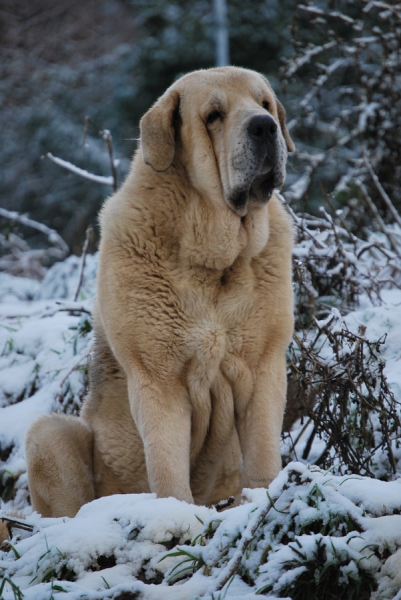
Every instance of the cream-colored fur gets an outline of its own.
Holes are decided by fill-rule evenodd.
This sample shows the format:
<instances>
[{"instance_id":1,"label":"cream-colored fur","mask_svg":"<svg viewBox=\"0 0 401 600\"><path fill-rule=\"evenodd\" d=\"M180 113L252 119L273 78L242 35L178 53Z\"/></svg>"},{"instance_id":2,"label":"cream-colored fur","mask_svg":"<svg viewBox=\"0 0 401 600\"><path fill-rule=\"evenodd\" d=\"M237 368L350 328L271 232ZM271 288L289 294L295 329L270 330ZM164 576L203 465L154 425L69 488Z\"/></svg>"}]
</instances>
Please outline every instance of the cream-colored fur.
<instances>
[{"instance_id":1,"label":"cream-colored fur","mask_svg":"<svg viewBox=\"0 0 401 600\"><path fill-rule=\"evenodd\" d=\"M160 497L172 496L190 502L210 504L240 492L241 487L266 487L280 470L279 440L286 397L285 353L293 328L293 306L291 274L292 227L286 211L272 189L283 183L287 149L294 149L285 125L285 114L266 79L254 72L232 67L194 72L175 82L141 120L141 144L133 160L131 170L121 189L102 208L97 303L94 313L96 340L91 366L90 391L79 418L56 415L41 417L28 432L26 447L28 472L33 508L46 516L75 515L82 504L97 497L117 493L155 492Z\"/></svg>"}]
</instances>

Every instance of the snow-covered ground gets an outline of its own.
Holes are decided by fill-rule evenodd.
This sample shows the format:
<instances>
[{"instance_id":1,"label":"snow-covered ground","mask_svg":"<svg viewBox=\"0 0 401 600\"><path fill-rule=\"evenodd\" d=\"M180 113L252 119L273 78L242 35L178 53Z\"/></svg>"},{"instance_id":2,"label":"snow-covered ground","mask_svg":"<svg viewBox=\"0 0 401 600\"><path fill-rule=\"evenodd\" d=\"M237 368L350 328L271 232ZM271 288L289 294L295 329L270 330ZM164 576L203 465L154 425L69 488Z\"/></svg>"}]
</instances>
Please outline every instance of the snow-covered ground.
<instances>
[{"instance_id":1,"label":"snow-covered ground","mask_svg":"<svg viewBox=\"0 0 401 600\"><path fill-rule=\"evenodd\" d=\"M0 274L0 474L3 491L0 515L18 510L24 513L34 533L13 529L14 537L0 554L0 598L35 600L55 598L76 599L128 598L187 600L198 598L255 599L261 595L271 598L292 598L296 580L298 598L309 598L315 584L318 598L364 598L401 600L401 478L386 482L354 475L341 477L300 462L290 462L268 489L244 490L242 505L219 512L213 508L190 505L171 498L157 500L153 494L119 495L99 499L83 507L75 518L44 519L30 510L24 455L24 439L27 428L38 415L52 411L76 413L85 393L87 364L92 340L90 317L97 258L88 255L83 284L77 301L73 301L79 280L80 262L75 256L53 266L42 283ZM388 334L380 355L385 361L385 374L396 399L401 402L401 290L385 291L381 306L373 306L367 298L361 298L360 307L346 316L347 328L356 330L362 323L369 340ZM317 439L308 460L320 453ZM294 426L294 436L301 427L299 423Z\"/></svg>"}]
</instances>

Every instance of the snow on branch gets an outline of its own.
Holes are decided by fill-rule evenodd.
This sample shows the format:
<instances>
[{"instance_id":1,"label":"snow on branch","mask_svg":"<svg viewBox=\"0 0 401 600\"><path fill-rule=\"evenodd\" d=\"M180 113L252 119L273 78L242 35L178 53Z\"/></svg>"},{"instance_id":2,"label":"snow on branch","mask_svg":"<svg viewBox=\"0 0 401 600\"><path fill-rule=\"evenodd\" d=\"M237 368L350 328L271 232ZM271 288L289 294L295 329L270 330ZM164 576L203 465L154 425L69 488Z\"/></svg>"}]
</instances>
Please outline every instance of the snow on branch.
<instances>
[{"instance_id":1,"label":"snow on branch","mask_svg":"<svg viewBox=\"0 0 401 600\"><path fill-rule=\"evenodd\" d=\"M301 92L299 100L293 106L293 114L288 126L300 149L307 149L312 154L324 154L323 160L314 169L308 160L305 166L301 153L295 155L294 170L301 168L302 175L296 182L292 176L287 196L291 200L296 202L298 210L303 203L314 213L320 191L318 187L322 181L334 207L345 207L353 231L363 238L371 227L370 221L373 215L374 230L384 233L393 253L399 256L400 250L395 231L400 229L401 190L399 184L401 171L399 126L401 105L399 60L401 9L400 3L390 5L384 2L364 0L363 9L356 17L348 2L339 2L336 12L330 12L327 3L300 5L294 19L294 55L285 61L280 74L285 82L296 79ZM304 65L308 68L309 80L306 84L298 72Z\"/></svg>"},{"instance_id":2,"label":"snow on branch","mask_svg":"<svg viewBox=\"0 0 401 600\"><path fill-rule=\"evenodd\" d=\"M304 169L304 173L287 189L285 195L287 200L291 202L298 201L304 196L310 185L314 173L318 166L324 161L326 157L325 153L320 153L313 155L306 153L298 154L299 159L308 161L308 163Z\"/></svg>"},{"instance_id":3,"label":"snow on branch","mask_svg":"<svg viewBox=\"0 0 401 600\"><path fill-rule=\"evenodd\" d=\"M368 13L372 8L376 8L390 12L397 16L401 15L400 14L401 8L401 3L391 5L387 3L378 1L370 1L372 2L368 2L366 6L363 10L363 12Z\"/></svg>"},{"instance_id":4,"label":"snow on branch","mask_svg":"<svg viewBox=\"0 0 401 600\"><path fill-rule=\"evenodd\" d=\"M297 243L294 249L294 275L296 295L296 315L297 327L301 328L316 315L320 318L325 317L334 305L344 313L356 305L361 294L366 294L373 304L381 303L382 288L401 287L401 268L400 264L401 244L397 235L401 233L401 228L396 224L389 226L384 223L371 199L367 198L367 203L375 222L378 233L369 232L367 240L361 239L351 231L342 210L334 210L329 197L325 197L331 214L321 207L319 217L306 214L296 214L288 204L287 209L293 219L297 234ZM357 181L355 185L361 186L361 193L368 196L366 189L361 181ZM289 196L287 192L285 196L293 201L296 196ZM304 187L304 182L300 181L298 185Z\"/></svg>"},{"instance_id":5,"label":"snow on branch","mask_svg":"<svg viewBox=\"0 0 401 600\"><path fill-rule=\"evenodd\" d=\"M220 570L220 572L217 577L208 588L205 595L206 596L210 594L214 598L214 593L222 590L227 583L233 578L237 571L248 547L254 537L257 530L265 519L267 515L275 504L267 492L267 498L264 505L262 504L255 512L251 514L249 521L247 525L242 532L241 538L233 555L224 568Z\"/></svg>"},{"instance_id":6,"label":"snow on branch","mask_svg":"<svg viewBox=\"0 0 401 600\"><path fill-rule=\"evenodd\" d=\"M113 187L114 185L114 178L111 176L107 177L105 176L101 176L91 173L86 170L79 167L68 161L62 159L53 155L52 153L48 152L45 156L55 163L64 168L80 176L104 185L107 185Z\"/></svg>"},{"instance_id":7,"label":"snow on branch","mask_svg":"<svg viewBox=\"0 0 401 600\"><path fill-rule=\"evenodd\" d=\"M0 217L19 223L22 225L35 229L47 235L49 242L59 246L63 253L63 257L67 256L69 252L68 246L59 234L54 230L50 228L44 224L31 219L24 215L20 215L17 211L9 211L0 207Z\"/></svg>"},{"instance_id":8,"label":"snow on branch","mask_svg":"<svg viewBox=\"0 0 401 600\"><path fill-rule=\"evenodd\" d=\"M359 25L358 21L344 14L337 11L330 12L326 12L319 8L315 6L298 5L299 9L319 17L326 17L339 19L351 25Z\"/></svg>"},{"instance_id":9,"label":"snow on branch","mask_svg":"<svg viewBox=\"0 0 401 600\"><path fill-rule=\"evenodd\" d=\"M304 108L308 106L313 98L318 92L321 87L326 83L330 76L334 73L340 68L346 68L350 63L351 65L351 60L346 58L340 58L330 65L328 66L321 65L321 68L324 69L324 73L316 80L311 90L305 97L301 102L301 106Z\"/></svg>"},{"instance_id":10,"label":"snow on branch","mask_svg":"<svg viewBox=\"0 0 401 600\"><path fill-rule=\"evenodd\" d=\"M323 52L331 49L337 47L337 42L333 40L323 45L314 47L307 49L303 55L299 57L294 60L291 67L286 70L286 77L290 78L303 66L309 62L312 58Z\"/></svg>"},{"instance_id":11,"label":"snow on branch","mask_svg":"<svg viewBox=\"0 0 401 600\"><path fill-rule=\"evenodd\" d=\"M401 218L398 212L395 208L389 196L385 191L373 169L366 157L366 154L364 154L364 161L367 168L375 185L396 223L401 227Z\"/></svg>"}]
</instances>

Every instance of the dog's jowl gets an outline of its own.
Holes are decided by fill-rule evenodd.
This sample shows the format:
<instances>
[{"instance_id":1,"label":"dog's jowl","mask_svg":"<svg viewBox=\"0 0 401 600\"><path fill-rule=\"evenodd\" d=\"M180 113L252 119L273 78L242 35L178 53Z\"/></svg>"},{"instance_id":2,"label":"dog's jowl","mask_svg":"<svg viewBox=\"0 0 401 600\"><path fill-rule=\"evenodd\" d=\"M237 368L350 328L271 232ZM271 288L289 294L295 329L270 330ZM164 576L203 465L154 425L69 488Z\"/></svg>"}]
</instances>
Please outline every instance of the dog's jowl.
<instances>
[{"instance_id":1,"label":"dog's jowl","mask_svg":"<svg viewBox=\"0 0 401 600\"><path fill-rule=\"evenodd\" d=\"M286 395L285 353L293 328L293 302L291 276L292 224L274 190L284 183L287 152L294 149L285 124L285 112L266 79L253 71L228 67L190 73L173 84L140 121L141 139L128 176L120 190L106 202L100 214L101 233L97 299L93 317L96 336L90 371L90 390L79 416L47 415L37 420L28 432L26 447L30 490L34 509L46 516L73 516L84 503L101 496L117 493L155 492L160 497L172 496L190 502L211 504L231 495L239 495L242 487L267 487L281 467L279 442Z\"/></svg>"}]
</instances>

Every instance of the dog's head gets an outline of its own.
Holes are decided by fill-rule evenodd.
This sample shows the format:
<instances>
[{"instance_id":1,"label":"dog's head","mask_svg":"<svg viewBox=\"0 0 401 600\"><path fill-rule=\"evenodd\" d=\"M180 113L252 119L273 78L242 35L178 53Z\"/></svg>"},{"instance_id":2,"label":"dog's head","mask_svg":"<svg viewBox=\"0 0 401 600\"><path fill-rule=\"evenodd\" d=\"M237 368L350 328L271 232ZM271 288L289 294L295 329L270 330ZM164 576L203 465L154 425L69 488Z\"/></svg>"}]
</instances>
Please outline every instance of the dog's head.
<instances>
[{"instance_id":1,"label":"dog's head","mask_svg":"<svg viewBox=\"0 0 401 600\"><path fill-rule=\"evenodd\" d=\"M286 127L284 108L277 99L267 79L256 72L233 67L226 67L193 72L176 81L144 116L140 122L143 161L157 171L167 171L176 159L184 165L193 185L213 199L223 197L228 206L240 216L246 215L250 204L264 205L269 199L274 189L281 187L284 181L287 152L295 149Z\"/></svg>"}]
</instances>

